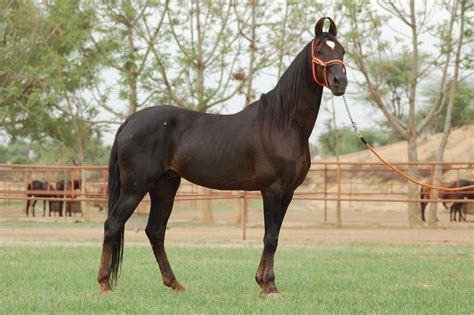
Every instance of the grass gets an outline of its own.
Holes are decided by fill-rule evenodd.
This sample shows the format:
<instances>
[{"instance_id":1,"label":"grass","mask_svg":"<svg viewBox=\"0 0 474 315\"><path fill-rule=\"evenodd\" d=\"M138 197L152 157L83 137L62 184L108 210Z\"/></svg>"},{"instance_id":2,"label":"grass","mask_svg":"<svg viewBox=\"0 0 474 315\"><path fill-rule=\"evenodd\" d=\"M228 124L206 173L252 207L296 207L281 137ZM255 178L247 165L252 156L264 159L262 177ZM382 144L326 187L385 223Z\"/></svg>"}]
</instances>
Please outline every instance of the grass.
<instances>
[{"instance_id":1,"label":"grass","mask_svg":"<svg viewBox=\"0 0 474 315\"><path fill-rule=\"evenodd\" d=\"M276 263L277 284L284 297L279 300L266 300L258 297L259 290L253 278L261 250L257 248L181 247L169 246L168 255L178 278L189 291L184 294L176 294L161 284L158 268L148 246L133 247L126 243L123 267L118 286L113 294L100 297L95 279L100 253L100 247L52 247L0 246L0 314L41 312L46 313L178 313L182 314L193 313L272 313L276 314L295 313L424 313L437 314L472 313L474 309L473 289L474 285L474 247L470 245L392 245L382 244L320 245L309 247L282 248L277 252Z\"/></svg>"},{"instance_id":2,"label":"grass","mask_svg":"<svg viewBox=\"0 0 474 315\"><path fill-rule=\"evenodd\" d=\"M73 222L75 221L67 222L53 222L55 221L47 222L29 221L9 220L4 221L0 221L0 229L5 228L9 229L14 228L23 229L23 228L46 229L50 229L79 228L77 229L86 228L103 228L103 222ZM57 217L62 218L63 217ZM74 217L71 218L74 219Z\"/></svg>"}]
</instances>

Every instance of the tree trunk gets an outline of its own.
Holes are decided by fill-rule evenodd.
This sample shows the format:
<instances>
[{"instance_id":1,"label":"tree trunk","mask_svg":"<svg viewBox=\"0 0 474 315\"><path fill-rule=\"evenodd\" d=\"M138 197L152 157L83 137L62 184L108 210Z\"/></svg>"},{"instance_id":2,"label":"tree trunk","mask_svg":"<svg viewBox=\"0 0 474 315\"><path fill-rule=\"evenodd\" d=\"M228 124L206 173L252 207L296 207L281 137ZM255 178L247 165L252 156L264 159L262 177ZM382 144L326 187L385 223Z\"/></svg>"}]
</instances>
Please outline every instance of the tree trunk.
<instances>
[{"instance_id":1,"label":"tree trunk","mask_svg":"<svg viewBox=\"0 0 474 315\"><path fill-rule=\"evenodd\" d=\"M253 78L255 70L254 68L255 64L255 56L257 51L256 42L256 30L257 26L256 21L256 16L257 0L253 0L251 3L252 9L251 32L250 53L249 61L249 65L246 86L247 84L245 95L245 106L249 105L253 98Z\"/></svg>"},{"instance_id":2,"label":"tree trunk","mask_svg":"<svg viewBox=\"0 0 474 315\"><path fill-rule=\"evenodd\" d=\"M129 109L128 114L129 116L136 112L138 107L137 92L137 81L138 72L137 67L135 61L136 54L134 45L133 28L133 16L129 18L127 26L128 54L128 58L126 66L126 72L127 70L126 76L128 77L129 85Z\"/></svg>"},{"instance_id":3,"label":"tree trunk","mask_svg":"<svg viewBox=\"0 0 474 315\"><path fill-rule=\"evenodd\" d=\"M411 227L420 226L422 225L421 214L421 210L418 202L408 202L408 212L409 226ZM417 153L417 144L416 142L417 138L416 134L410 134L410 135L407 141L408 145L408 162L418 162ZM408 187L408 199L419 199L419 189L418 185L408 181L407 183ZM408 167L408 175L417 179L418 175L417 165L411 165L411 163Z\"/></svg>"},{"instance_id":4,"label":"tree trunk","mask_svg":"<svg viewBox=\"0 0 474 315\"><path fill-rule=\"evenodd\" d=\"M463 43L464 27L464 21L465 1L461 1L460 30L455 60L454 75L451 85L444 128L443 135L437 151L436 161L441 162L444 158L444 152L447 145L448 139L451 129L451 124L454 102L456 95L458 77L459 73L460 57ZM437 227L437 207L438 203L432 202L429 209L428 226L432 228ZM442 165L436 165L435 170L433 183L435 187L440 185L442 173ZM438 198L439 192L438 190L431 190L431 198L435 199Z\"/></svg>"},{"instance_id":5,"label":"tree trunk","mask_svg":"<svg viewBox=\"0 0 474 315\"><path fill-rule=\"evenodd\" d=\"M209 198L205 200L201 200L200 202L201 216L201 223L208 224L215 224L215 223L212 210L212 202ZM203 187L201 187L201 193L199 194L206 196L210 196L210 189Z\"/></svg>"}]
</instances>

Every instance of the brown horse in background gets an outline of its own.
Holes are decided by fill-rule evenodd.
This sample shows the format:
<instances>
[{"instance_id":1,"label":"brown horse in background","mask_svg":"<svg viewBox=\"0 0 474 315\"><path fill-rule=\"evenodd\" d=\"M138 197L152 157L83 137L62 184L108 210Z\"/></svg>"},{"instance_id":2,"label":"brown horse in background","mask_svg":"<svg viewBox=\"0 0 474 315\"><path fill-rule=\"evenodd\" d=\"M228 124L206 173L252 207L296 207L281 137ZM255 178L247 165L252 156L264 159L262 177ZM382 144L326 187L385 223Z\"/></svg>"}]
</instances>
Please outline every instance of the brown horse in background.
<instances>
[{"instance_id":1,"label":"brown horse in background","mask_svg":"<svg viewBox=\"0 0 474 315\"><path fill-rule=\"evenodd\" d=\"M465 212L463 216L462 209L465 203L461 202L453 202L450 208L450 221L456 221L456 214L458 214L458 221L466 221L467 214ZM463 190L457 191L453 191L446 194L446 199L474 199L474 188L468 188ZM466 179L462 179L451 183L448 188L464 187L474 185L474 181L464 180Z\"/></svg>"},{"instance_id":2,"label":"brown horse in background","mask_svg":"<svg viewBox=\"0 0 474 315\"><path fill-rule=\"evenodd\" d=\"M57 181L56 184L56 189L58 192L69 193L72 191L80 190L82 185L82 180L78 179L73 180L75 181L67 180L69 181L61 180ZM66 203L66 211L65 216L69 215L71 218L72 214L72 203L74 202L68 201ZM62 216L63 201L59 201L59 206L58 211L59 209L60 216ZM72 196L63 195L63 197L67 197L71 198Z\"/></svg>"},{"instance_id":3,"label":"brown horse in background","mask_svg":"<svg viewBox=\"0 0 474 315\"><path fill-rule=\"evenodd\" d=\"M333 20L322 17L315 26L315 36L297 56L279 80L275 88L239 112L231 115L215 115L166 105L150 107L131 115L118 129L110 154L108 186L108 217L104 225L104 239L100 264L97 279L103 292L111 291L111 285L115 284L123 254L124 225L147 192L151 197L151 206L148 223L145 230L162 274L163 284L177 291L185 290L175 277L166 254L164 244L167 223L172 210L174 199L182 178L199 185L214 189L260 191L263 199L265 233L263 239L264 247L255 278L261 289L261 296L279 295L275 284L274 259L283 220L296 188L303 182L310 168L310 154L308 141L317 119L324 87L328 87L334 95L344 95L347 85L347 78L343 62L344 48L336 39L337 30ZM330 21L329 32L322 32L325 19Z\"/></svg>"},{"instance_id":4,"label":"brown horse in background","mask_svg":"<svg viewBox=\"0 0 474 315\"><path fill-rule=\"evenodd\" d=\"M431 198L431 188L423 186L421 186L420 191L420 199L422 199L420 203L421 207L421 217L423 222L425 222L425 210L428 203L427 201L423 201L423 199L429 199ZM441 189L438 194L438 198L441 199L447 199L448 193L447 191L442 191ZM443 187L447 187L452 183L446 182L441 182L439 186ZM447 210L448 208L446 202L443 201L442 203L445 209Z\"/></svg>"},{"instance_id":5,"label":"brown horse in background","mask_svg":"<svg viewBox=\"0 0 474 315\"><path fill-rule=\"evenodd\" d=\"M48 183L46 182L41 181L37 180L33 180L32 182L27 185L27 190L30 191L54 191L53 185L49 185L49 190L48 187ZM38 200L27 200L26 207L26 215L29 216L29 209L31 203L32 205L32 216L35 217L35 206ZM50 194L47 194L35 193L33 194L27 194L28 197L47 198L54 197ZM46 200L43 200L43 217L45 216L46 206ZM50 202L48 202L49 208L49 215L51 215L51 206Z\"/></svg>"}]
</instances>

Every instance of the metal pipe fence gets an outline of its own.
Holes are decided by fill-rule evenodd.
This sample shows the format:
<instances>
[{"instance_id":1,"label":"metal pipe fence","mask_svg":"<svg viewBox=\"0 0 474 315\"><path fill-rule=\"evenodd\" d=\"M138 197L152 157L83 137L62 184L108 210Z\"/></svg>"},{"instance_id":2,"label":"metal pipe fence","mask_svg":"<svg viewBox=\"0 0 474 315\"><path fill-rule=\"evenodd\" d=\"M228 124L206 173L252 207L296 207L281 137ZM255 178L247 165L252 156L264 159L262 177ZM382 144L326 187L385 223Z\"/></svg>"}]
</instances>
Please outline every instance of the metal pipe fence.
<instances>
[{"instance_id":1,"label":"metal pipe fence","mask_svg":"<svg viewBox=\"0 0 474 315\"><path fill-rule=\"evenodd\" d=\"M324 201L324 222L327 222L328 202L383 202L387 203L454 202L473 203L474 199L456 199L455 196L464 192L450 192L451 197L447 199L435 199L431 197L427 199L407 199L407 187L406 180L400 177L381 163L373 162L333 162L313 161L305 181L294 194L294 200ZM82 202L100 204L105 208L107 201L107 186L108 168L104 166L60 166L0 164L0 199L7 203L12 201L41 200L66 203L78 203ZM474 176L474 162L399 162L393 164L405 171L409 165L416 165L418 169L418 178L422 178L428 184L433 184L434 168L439 164L442 168L442 181L447 182L462 179L472 180ZM248 200L261 198L260 192L225 192L210 190L209 194L198 193L194 184L184 181L176 196L176 201L225 200L238 199L243 200L242 217L242 226L246 225L248 206ZM26 186L34 180L40 180L47 184L47 190L28 190ZM64 189L58 191L57 186L59 181L64 181ZM80 183L78 188L74 183ZM144 200L149 203L149 198Z\"/></svg>"}]
</instances>

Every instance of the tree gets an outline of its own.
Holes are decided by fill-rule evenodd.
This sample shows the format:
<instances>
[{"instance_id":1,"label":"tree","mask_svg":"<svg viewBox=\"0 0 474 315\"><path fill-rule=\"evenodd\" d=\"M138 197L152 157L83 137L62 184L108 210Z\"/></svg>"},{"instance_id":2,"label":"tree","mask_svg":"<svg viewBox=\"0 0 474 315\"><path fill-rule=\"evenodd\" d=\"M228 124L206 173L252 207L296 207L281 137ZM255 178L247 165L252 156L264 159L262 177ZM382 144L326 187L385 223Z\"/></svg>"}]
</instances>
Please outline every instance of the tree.
<instances>
[{"instance_id":1,"label":"tree","mask_svg":"<svg viewBox=\"0 0 474 315\"><path fill-rule=\"evenodd\" d=\"M109 83L102 81L95 84L94 93L102 108L113 115L117 120L122 121L135 112L147 106L159 90L156 83L149 85L148 76L156 70L152 60L151 46L157 44L161 33L168 1L149 1L142 0L136 1L124 0L117 3L103 2L98 7L98 20L96 26L88 33L95 47L100 54L106 68L113 69L118 75L118 82ZM116 83L119 87L119 97L127 102L127 107L124 111L109 105L109 95ZM155 18L154 30L147 42L140 37L139 31L145 28L151 17Z\"/></svg>"},{"instance_id":2,"label":"tree","mask_svg":"<svg viewBox=\"0 0 474 315\"><path fill-rule=\"evenodd\" d=\"M72 161L79 166L84 160L84 149L92 134L100 129L100 122L95 119L97 114L94 104L86 100L83 94L90 86L90 82L94 80L98 61L96 52L88 46L88 34L94 21L95 11L93 7L71 0L69 1L53 1L40 4L32 2L10 2L3 12L5 18L2 24L3 37L2 48L6 53L0 57L2 86L1 87L0 113L4 130L11 136L39 142L53 139L55 143L75 153Z\"/></svg>"},{"instance_id":3,"label":"tree","mask_svg":"<svg viewBox=\"0 0 474 315\"><path fill-rule=\"evenodd\" d=\"M416 140L418 136L433 120L446 104L442 101L446 94L450 61L452 54L452 42L445 39L451 37L455 15L451 14L449 18L438 27L432 23L429 16L432 12L426 1L419 8L415 8L415 0L410 0L408 11L401 4L394 1L377 1L379 7L374 7L371 1L364 0L343 0L338 2L338 7L343 13L347 21L348 29L344 32L348 54L363 77L360 87L364 90L368 89L369 98L382 113L399 136L406 140L408 145L407 155L410 162L418 161ZM419 87L429 74L436 72L439 66L441 73L441 80L435 99L430 105L428 114L417 124L415 117L416 109L422 101L418 96ZM387 40L385 24L392 19L403 25L407 31L402 33L408 40L396 36L396 42L392 43ZM439 46L434 54L427 51L421 51L420 32L432 32L434 40L439 38ZM421 224L420 209L416 203L409 203L408 210L409 225L413 226ZM408 186L408 199L414 199L418 198L418 187L409 181ZM389 109L404 106L406 113L401 117ZM415 165L409 165L408 174L413 177L417 177L417 170ZM436 6L437 14L441 9L452 13L454 8L451 2L446 8ZM389 99L385 96L394 93L396 97ZM386 15L379 14L381 9ZM401 65L398 60L402 61Z\"/></svg>"},{"instance_id":4,"label":"tree","mask_svg":"<svg viewBox=\"0 0 474 315\"><path fill-rule=\"evenodd\" d=\"M459 35L457 39L456 51L455 52L454 71L453 78L450 85L449 91L448 102L445 117L443 136L437 151L436 158L437 161L443 161L444 153L448 140L451 129L451 122L453 114L453 106L456 98L457 86L459 74L459 69L461 61L461 54L464 38L465 14L467 5L465 0L458 0L453 2L453 11L452 15L456 15L459 5L459 21ZM429 211L428 223L430 227L436 227L437 223L437 203L431 203ZM442 165L436 165L434 173L434 185L438 187L441 181L442 169ZM432 198L437 198L438 194L437 190L431 192ZM451 35L447 40L451 41Z\"/></svg>"}]
</instances>

